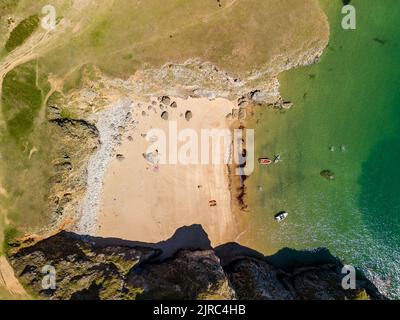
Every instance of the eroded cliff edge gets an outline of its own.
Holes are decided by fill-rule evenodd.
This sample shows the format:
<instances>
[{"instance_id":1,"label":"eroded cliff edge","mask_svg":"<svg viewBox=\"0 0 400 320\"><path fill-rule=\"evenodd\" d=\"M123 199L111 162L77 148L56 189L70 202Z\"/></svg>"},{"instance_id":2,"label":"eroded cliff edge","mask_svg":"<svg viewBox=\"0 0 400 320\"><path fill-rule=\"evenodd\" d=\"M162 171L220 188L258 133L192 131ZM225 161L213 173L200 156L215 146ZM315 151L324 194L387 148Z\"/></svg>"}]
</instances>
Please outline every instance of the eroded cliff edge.
<instances>
[{"instance_id":1,"label":"eroded cliff edge","mask_svg":"<svg viewBox=\"0 0 400 320\"><path fill-rule=\"evenodd\" d=\"M63 232L24 248L11 250L9 259L19 280L32 295L44 299L248 299L287 300L332 299L336 300L353 299L384 299L373 284L361 274L357 274L356 290L344 290L341 285L343 276L341 270L343 265L325 249L319 249L313 252L302 252L285 249L268 258L257 252L234 243L212 248L205 232L199 225L178 229L171 239L155 244L150 244L121 240L79 236L73 233ZM44 265L54 267L56 284L54 289L43 289L42 280L46 274L42 273Z\"/></svg>"}]
</instances>

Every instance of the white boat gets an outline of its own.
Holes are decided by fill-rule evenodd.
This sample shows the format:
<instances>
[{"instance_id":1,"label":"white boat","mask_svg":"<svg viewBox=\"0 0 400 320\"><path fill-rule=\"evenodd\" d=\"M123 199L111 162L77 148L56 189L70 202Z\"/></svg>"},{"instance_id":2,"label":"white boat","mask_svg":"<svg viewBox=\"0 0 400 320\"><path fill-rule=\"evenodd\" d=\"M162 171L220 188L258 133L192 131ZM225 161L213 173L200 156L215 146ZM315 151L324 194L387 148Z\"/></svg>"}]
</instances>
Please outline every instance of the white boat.
<instances>
[{"instance_id":1,"label":"white boat","mask_svg":"<svg viewBox=\"0 0 400 320\"><path fill-rule=\"evenodd\" d=\"M287 218L288 214L287 212L283 211L275 215L275 220L279 222L280 222Z\"/></svg>"}]
</instances>

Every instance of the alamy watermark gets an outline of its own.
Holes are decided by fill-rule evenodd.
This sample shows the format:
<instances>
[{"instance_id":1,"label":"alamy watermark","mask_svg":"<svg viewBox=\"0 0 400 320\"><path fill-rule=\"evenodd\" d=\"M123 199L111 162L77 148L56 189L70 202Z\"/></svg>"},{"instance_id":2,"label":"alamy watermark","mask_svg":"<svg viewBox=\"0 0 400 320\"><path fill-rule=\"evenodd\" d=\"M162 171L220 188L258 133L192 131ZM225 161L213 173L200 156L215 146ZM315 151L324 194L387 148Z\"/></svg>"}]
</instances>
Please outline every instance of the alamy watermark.
<instances>
[{"instance_id":1,"label":"alamy watermark","mask_svg":"<svg viewBox=\"0 0 400 320\"><path fill-rule=\"evenodd\" d=\"M224 164L228 165L232 164L236 164L235 174L249 176L254 170L254 129L201 129L199 133L196 130L189 128L178 130L178 125L176 121L169 121L168 126L168 131L156 128L148 131L145 137L151 144L143 155L146 160L151 164L156 167L161 164L163 165L167 164L174 165L178 164L185 165L203 165L214 164L212 165Z\"/></svg>"},{"instance_id":2,"label":"alamy watermark","mask_svg":"<svg viewBox=\"0 0 400 320\"><path fill-rule=\"evenodd\" d=\"M41 20L41 24L42 28L48 31L53 31L56 27L57 19L57 15L55 7L51 5L47 5L42 8L41 13L44 15Z\"/></svg>"},{"instance_id":3,"label":"alamy watermark","mask_svg":"<svg viewBox=\"0 0 400 320\"><path fill-rule=\"evenodd\" d=\"M345 5L344 7L343 5L341 12L345 15L342 19L341 25L344 30L355 30L357 22L356 9L354 6L350 5Z\"/></svg>"},{"instance_id":4,"label":"alamy watermark","mask_svg":"<svg viewBox=\"0 0 400 320\"><path fill-rule=\"evenodd\" d=\"M344 265L341 271L342 274L346 274L345 275L342 279L342 284L341 282L342 287L344 290L348 290L352 289L352 290L356 289L356 270L353 266L349 265Z\"/></svg>"},{"instance_id":5,"label":"alamy watermark","mask_svg":"<svg viewBox=\"0 0 400 320\"><path fill-rule=\"evenodd\" d=\"M56 271L54 267L50 265L45 265L42 269L41 271L44 276L43 276L41 284L43 290L55 290L56 288Z\"/></svg>"}]
</instances>

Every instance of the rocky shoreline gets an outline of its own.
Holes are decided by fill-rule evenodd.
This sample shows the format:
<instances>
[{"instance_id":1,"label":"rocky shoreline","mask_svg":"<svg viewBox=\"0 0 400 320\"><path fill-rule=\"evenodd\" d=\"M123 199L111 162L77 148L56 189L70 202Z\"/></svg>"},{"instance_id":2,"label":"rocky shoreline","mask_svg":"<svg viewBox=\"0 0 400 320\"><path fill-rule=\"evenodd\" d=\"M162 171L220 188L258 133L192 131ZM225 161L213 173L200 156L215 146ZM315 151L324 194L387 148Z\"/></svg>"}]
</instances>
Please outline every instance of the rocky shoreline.
<instances>
[{"instance_id":1,"label":"rocky shoreline","mask_svg":"<svg viewBox=\"0 0 400 320\"><path fill-rule=\"evenodd\" d=\"M119 101L109 108L100 113L96 121L96 126L99 132L101 144L95 154L91 157L87 166L87 187L86 194L79 208L79 219L75 228L79 234L95 235L97 228L97 211L102 189L104 176L109 162L115 155L115 150L121 141L123 132L128 126L133 127L135 122L132 119L131 111L134 106L133 101Z\"/></svg>"}]
</instances>

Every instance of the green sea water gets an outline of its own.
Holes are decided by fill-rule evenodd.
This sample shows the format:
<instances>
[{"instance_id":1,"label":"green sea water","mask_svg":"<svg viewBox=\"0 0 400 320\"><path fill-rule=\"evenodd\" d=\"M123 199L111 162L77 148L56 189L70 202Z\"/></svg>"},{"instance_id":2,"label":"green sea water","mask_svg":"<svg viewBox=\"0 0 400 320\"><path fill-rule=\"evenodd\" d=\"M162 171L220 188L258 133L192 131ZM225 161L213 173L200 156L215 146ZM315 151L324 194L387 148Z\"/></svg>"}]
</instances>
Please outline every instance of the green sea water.
<instances>
[{"instance_id":1,"label":"green sea water","mask_svg":"<svg viewBox=\"0 0 400 320\"><path fill-rule=\"evenodd\" d=\"M391 297L400 297L400 49L400 0L352 0L351 4L357 9L357 30L344 30L341 26L341 15L342 0L321 0L331 26L331 37L329 46L318 64L287 72L280 77L283 98L295 102L295 107L290 111L257 110L251 124L256 130L256 158L281 153L282 163L267 167L257 166L256 171L247 181L248 200L253 217L247 233L255 237L255 247L266 253L271 253L283 247L302 249L326 247L335 255L348 263L358 267ZM289 211L289 217L279 225L272 217L281 210ZM325 169L333 170L336 178L333 182L321 177L320 172Z\"/></svg>"}]
</instances>

